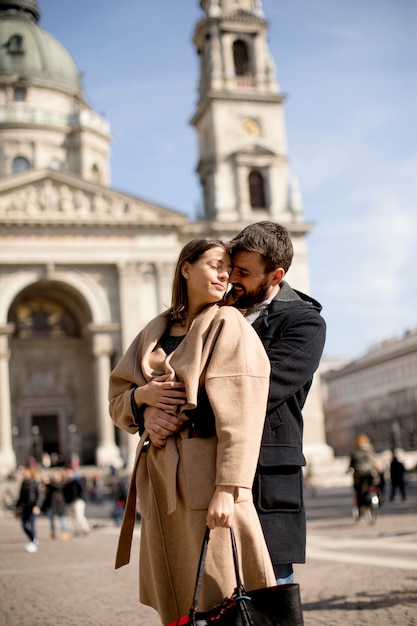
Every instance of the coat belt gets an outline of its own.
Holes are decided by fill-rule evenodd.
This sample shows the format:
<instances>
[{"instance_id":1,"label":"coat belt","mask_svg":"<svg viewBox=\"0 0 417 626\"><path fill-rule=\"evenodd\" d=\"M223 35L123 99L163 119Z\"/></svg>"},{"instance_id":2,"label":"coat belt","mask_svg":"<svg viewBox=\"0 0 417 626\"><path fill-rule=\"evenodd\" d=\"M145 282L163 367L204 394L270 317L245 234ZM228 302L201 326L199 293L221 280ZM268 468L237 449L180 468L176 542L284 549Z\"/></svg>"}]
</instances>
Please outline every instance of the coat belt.
<instances>
[{"instance_id":1,"label":"coat belt","mask_svg":"<svg viewBox=\"0 0 417 626\"><path fill-rule=\"evenodd\" d=\"M149 435L145 429L141 437L138 445L127 497L122 525L120 532L116 557L115 568L117 569L129 563L130 559L132 539L136 518L137 493L136 488L136 476L139 459ZM179 457L176 443L178 437L172 436L167 438L165 449L165 477L167 504L167 514L174 513L176 506L176 484L178 461ZM188 436L183 430L179 434L181 438Z\"/></svg>"}]
</instances>

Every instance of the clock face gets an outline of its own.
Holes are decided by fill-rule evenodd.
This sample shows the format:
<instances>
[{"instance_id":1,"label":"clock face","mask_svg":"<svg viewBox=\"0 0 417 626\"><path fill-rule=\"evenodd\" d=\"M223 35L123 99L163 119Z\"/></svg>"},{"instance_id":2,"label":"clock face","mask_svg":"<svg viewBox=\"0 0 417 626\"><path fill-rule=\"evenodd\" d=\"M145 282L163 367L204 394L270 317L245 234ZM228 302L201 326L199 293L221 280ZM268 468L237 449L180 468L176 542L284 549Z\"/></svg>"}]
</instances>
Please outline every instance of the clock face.
<instances>
[{"instance_id":1,"label":"clock face","mask_svg":"<svg viewBox=\"0 0 417 626\"><path fill-rule=\"evenodd\" d=\"M243 120L242 125L243 131L247 134L254 136L259 134L260 130L260 126L256 120L249 118L247 118Z\"/></svg>"}]
</instances>

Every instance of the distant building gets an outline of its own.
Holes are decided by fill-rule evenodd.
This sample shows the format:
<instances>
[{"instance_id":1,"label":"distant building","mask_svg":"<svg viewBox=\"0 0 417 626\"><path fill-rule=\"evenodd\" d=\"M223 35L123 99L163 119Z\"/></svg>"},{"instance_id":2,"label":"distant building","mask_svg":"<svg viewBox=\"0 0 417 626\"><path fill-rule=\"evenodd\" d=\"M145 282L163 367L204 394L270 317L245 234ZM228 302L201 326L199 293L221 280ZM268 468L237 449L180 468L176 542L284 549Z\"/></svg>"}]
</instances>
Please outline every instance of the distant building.
<instances>
[{"instance_id":1,"label":"distant building","mask_svg":"<svg viewBox=\"0 0 417 626\"><path fill-rule=\"evenodd\" d=\"M204 196L204 217L192 223L186 215L113 189L110 185L110 131L108 121L96 113L85 99L78 68L65 48L39 25L40 14L36 0L0 0L0 473L5 473L32 454L40 458L43 450L54 459L79 458L81 463L115 464L132 459L138 440L115 428L109 417L107 398L109 373L144 323L170 305L172 274L182 244L194 237L211 234L227 239L250 222L266 219L282 222L292 234L296 254L289 281L300 290L309 291L309 280L306 237L312 226L303 220L300 197L289 171L282 97L267 42L268 25L258 0L201 0L202 13L193 38L200 60L200 95L192 121L198 136L200 156L197 168ZM318 376L306 407L306 454L327 454Z\"/></svg>"},{"instance_id":2,"label":"distant building","mask_svg":"<svg viewBox=\"0 0 417 626\"><path fill-rule=\"evenodd\" d=\"M401 338L389 339L374 347L362 357L352 361L342 367L322 372L322 380L327 441L334 450L336 456L349 454L356 434L367 433L377 453L399 447L405 451L417 450L417 332L409 331Z\"/></svg>"}]
</instances>

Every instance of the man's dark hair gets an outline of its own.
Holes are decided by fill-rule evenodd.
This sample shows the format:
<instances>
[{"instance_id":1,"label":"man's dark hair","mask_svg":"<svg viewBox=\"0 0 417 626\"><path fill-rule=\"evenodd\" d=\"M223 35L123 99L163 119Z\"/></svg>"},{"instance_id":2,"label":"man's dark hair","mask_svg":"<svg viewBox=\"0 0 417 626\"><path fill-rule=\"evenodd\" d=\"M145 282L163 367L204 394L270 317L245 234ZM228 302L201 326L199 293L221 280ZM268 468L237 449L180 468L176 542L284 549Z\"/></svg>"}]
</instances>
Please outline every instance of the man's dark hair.
<instances>
[{"instance_id":1,"label":"man's dark hair","mask_svg":"<svg viewBox=\"0 0 417 626\"><path fill-rule=\"evenodd\" d=\"M278 268L282 268L287 272L291 265L293 257L293 247L289 233L287 229L279 224L268 221L261 221L247 226L229 242L229 249L232 257L239 252L258 252L264 260L266 273L271 272Z\"/></svg>"}]
</instances>

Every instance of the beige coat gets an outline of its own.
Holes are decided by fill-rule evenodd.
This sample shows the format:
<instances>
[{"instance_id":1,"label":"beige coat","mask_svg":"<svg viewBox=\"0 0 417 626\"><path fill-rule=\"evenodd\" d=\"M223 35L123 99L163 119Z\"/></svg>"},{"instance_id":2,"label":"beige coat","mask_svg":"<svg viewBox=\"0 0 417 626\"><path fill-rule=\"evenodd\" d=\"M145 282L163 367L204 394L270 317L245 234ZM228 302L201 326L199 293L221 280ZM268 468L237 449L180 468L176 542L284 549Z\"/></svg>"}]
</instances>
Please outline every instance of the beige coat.
<instances>
[{"instance_id":1,"label":"beige coat","mask_svg":"<svg viewBox=\"0 0 417 626\"><path fill-rule=\"evenodd\" d=\"M140 558L140 600L158 610L164 624L187 613L190 609L208 506L216 485L235 485L235 506L233 526L241 556L243 578L248 589L275 584L273 572L257 514L252 501L251 489L258 458L267 402L270 366L264 349L255 332L236 309L212 305L195 319L186 337L175 351L167 357L157 343L167 326L168 314L162 314L149 323L134 341L111 375L109 396L111 417L118 426L132 433L136 432L131 409L131 385L143 385L157 375L168 373L185 384L188 402L182 410L195 408L199 386L204 386L215 415L217 437L198 438L187 428L169 439L162 450L149 445L137 457L131 484L130 507L136 490L142 516ZM229 531L217 527L211 535L199 610L207 610L232 593L235 583ZM130 550L130 533L122 528L116 568L128 562ZM132 522L132 513L126 512L124 526Z\"/></svg>"}]
</instances>

